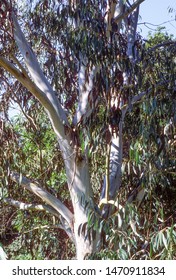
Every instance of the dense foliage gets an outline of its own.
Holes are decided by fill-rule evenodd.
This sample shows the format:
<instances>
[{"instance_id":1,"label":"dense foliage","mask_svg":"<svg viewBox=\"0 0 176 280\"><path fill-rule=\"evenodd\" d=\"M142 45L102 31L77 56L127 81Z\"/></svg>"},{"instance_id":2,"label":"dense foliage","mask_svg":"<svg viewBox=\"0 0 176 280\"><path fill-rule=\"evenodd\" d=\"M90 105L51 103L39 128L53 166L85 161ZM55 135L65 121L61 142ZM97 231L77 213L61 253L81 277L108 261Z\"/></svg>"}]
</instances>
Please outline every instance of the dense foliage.
<instances>
[{"instance_id":1,"label":"dense foliage","mask_svg":"<svg viewBox=\"0 0 176 280\"><path fill-rule=\"evenodd\" d=\"M86 66L87 76L97 66L102 69L94 76L94 85L91 91L91 105L93 109L91 114L80 120L77 132L79 136L80 145L82 153L87 150L90 163L91 178L95 199L98 203L99 196L105 171L106 150L111 138L109 124L114 134L122 112L117 111L116 120L110 104L115 97L120 104L122 98L124 107L131 102L124 121L123 138L122 184L116 199L116 205L112 214L108 219L90 213L88 222L90 228L99 229L101 236L101 248L99 252L88 257L92 259L176 259L176 141L175 137L176 117L176 83L175 79L176 63L176 51L174 39L161 29L144 41L137 33L134 51L135 63L127 55L127 33L122 29L119 33L117 24L113 22L109 42L107 38L105 21L106 1L78 1L77 5L70 5L64 1L50 1L30 1L32 5L17 7L19 20L25 31L25 35L35 51L45 73L63 107L67 110L70 125L74 125L73 117L77 109L79 94L78 90L80 63L80 58L86 58ZM61 229L59 219L43 211L38 212L34 209L28 209L24 211L15 208L15 201L21 201L28 204L32 203L41 204L40 200L18 185L11 181L9 174L12 169L30 178L34 178L47 190L60 199L72 210L63 163L55 135L50 124L37 100L2 68L0 68L1 91L0 96L0 160L1 164L0 171L1 220L0 239L10 259L69 259L74 256L75 250L71 242ZM17 67L22 58L14 43L11 33L11 26L8 19L0 30L0 54L9 57ZM9 108L16 102L20 107L21 114L11 120ZM146 93L137 102L133 102L136 93ZM9 199L14 199L14 205L9 205ZM127 76L129 82L125 82L124 72ZM167 125L172 130L166 131ZM1 21L5 15L1 14Z\"/></svg>"}]
</instances>

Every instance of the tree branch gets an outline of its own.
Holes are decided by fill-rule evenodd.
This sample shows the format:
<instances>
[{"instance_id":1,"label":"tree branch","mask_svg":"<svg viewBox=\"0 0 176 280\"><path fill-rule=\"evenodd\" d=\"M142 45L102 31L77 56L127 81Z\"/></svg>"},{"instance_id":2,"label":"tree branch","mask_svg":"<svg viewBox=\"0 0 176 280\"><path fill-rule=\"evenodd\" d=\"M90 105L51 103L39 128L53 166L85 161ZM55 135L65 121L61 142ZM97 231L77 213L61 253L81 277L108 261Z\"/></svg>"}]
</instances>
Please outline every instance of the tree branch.
<instances>
[{"instance_id":1,"label":"tree branch","mask_svg":"<svg viewBox=\"0 0 176 280\"><path fill-rule=\"evenodd\" d=\"M133 3L130 7L125 10L125 12L123 12L119 15L114 18L114 20L117 24L118 23L123 19L125 18L138 7L141 3L145 1L146 0L135 0L137 1Z\"/></svg>"},{"instance_id":2,"label":"tree branch","mask_svg":"<svg viewBox=\"0 0 176 280\"><path fill-rule=\"evenodd\" d=\"M20 209L21 210L32 210L41 211L45 211L49 212L52 216L53 215L61 219L61 224L60 224L55 227L64 230L73 242L75 243L75 240L74 235L72 231L70 226L68 224L66 220L60 216L60 214L54 208L49 205L37 204L29 204L17 201L10 198L5 198L2 200L5 204L6 203ZM47 228L51 228L49 227L47 226ZM33 228L32 230L34 230Z\"/></svg>"},{"instance_id":3,"label":"tree branch","mask_svg":"<svg viewBox=\"0 0 176 280\"><path fill-rule=\"evenodd\" d=\"M79 79L79 101L78 108L74 117L73 124L75 125L79 123L83 117L86 118L90 115L92 111L95 106L96 105L92 106L89 104L92 103L94 104L94 101L91 102L91 100L90 93L93 87L93 79L95 76L97 72L97 67L93 66L92 70L90 71L88 79L86 81L86 66L82 64L81 68L80 66Z\"/></svg>"},{"instance_id":4,"label":"tree branch","mask_svg":"<svg viewBox=\"0 0 176 280\"><path fill-rule=\"evenodd\" d=\"M67 222L70 226L72 224L73 216L73 215L67 207L58 199L47 191L42 188L36 184L32 183L30 180L23 176L21 179L21 177L18 173L14 172L13 171L10 175L11 179L15 182L20 184L21 185L26 189L33 193L39 197L45 202L57 211Z\"/></svg>"},{"instance_id":5,"label":"tree branch","mask_svg":"<svg viewBox=\"0 0 176 280\"><path fill-rule=\"evenodd\" d=\"M47 230L56 229L56 230L60 229L65 231L69 237L73 242L75 245L75 240L74 236L69 229L64 227L64 225L60 224L56 224L58 225L47 226L49 225L40 226L42 225L32 228L29 230L22 232L19 233L21 234L25 234L33 231L36 230L49 229Z\"/></svg>"},{"instance_id":6,"label":"tree branch","mask_svg":"<svg viewBox=\"0 0 176 280\"><path fill-rule=\"evenodd\" d=\"M79 85L79 102L78 106L73 122L74 125L78 124L82 119L82 118L87 119L85 118L89 117L93 110L96 106L98 102L98 97L95 102L93 95L92 97L91 95L91 91L93 87L93 80L95 76L98 72L99 71L99 67L97 66L93 66L91 70L89 71L88 76L88 78L86 74L87 58L80 57L80 61L81 65L79 73L79 77L78 81ZM108 1L109 3L107 6L107 10L105 19L107 26L106 30L106 34L107 38L110 38L110 32L112 28L112 20L116 13L121 13L123 4L123 0L119 0L117 5L116 1Z\"/></svg>"},{"instance_id":7,"label":"tree branch","mask_svg":"<svg viewBox=\"0 0 176 280\"><path fill-rule=\"evenodd\" d=\"M150 93L152 89L149 89L149 90L142 92L137 95L136 95L132 98L131 103L133 105L137 102L139 101L145 96Z\"/></svg>"},{"instance_id":8,"label":"tree branch","mask_svg":"<svg viewBox=\"0 0 176 280\"><path fill-rule=\"evenodd\" d=\"M21 105L20 99L17 94L14 93L15 97L16 98L12 98L14 102L16 102L20 108L21 111L30 124L31 126L34 130L35 131L37 131L37 127L36 124L35 124L33 119L31 118L33 117L31 117L27 114L23 108L22 103Z\"/></svg>"},{"instance_id":9,"label":"tree branch","mask_svg":"<svg viewBox=\"0 0 176 280\"><path fill-rule=\"evenodd\" d=\"M105 20L107 25L106 32L106 37L108 38L110 37L110 33L112 29L112 19L114 18L117 5L120 7L119 8L119 13L121 13L121 6L123 5L123 1L121 0L120 0L118 4L115 2L117 1L106 1L108 2L107 5Z\"/></svg>"},{"instance_id":10,"label":"tree branch","mask_svg":"<svg viewBox=\"0 0 176 280\"><path fill-rule=\"evenodd\" d=\"M110 152L109 174L109 190L108 199L113 200L114 200L120 188L122 179L121 176L122 157L123 151L122 130L123 126L123 122L122 119L119 123L119 128L118 135L113 135L112 138ZM102 209L102 214L103 218L108 218L108 217L111 213L112 209L112 205L110 205L108 201L105 199L107 190L107 184L106 179L105 177L103 184L101 192L100 203L100 209Z\"/></svg>"},{"instance_id":11,"label":"tree branch","mask_svg":"<svg viewBox=\"0 0 176 280\"><path fill-rule=\"evenodd\" d=\"M25 203L18 201L15 200L10 198L5 198L4 197L3 202L20 209L21 210L31 210L42 211L46 211L55 216L60 217L59 213L52 207L48 205L38 204L31 204Z\"/></svg>"},{"instance_id":12,"label":"tree branch","mask_svg":"<svg viewBox=\"0 0 176 280\"><path fill-rule=\"evenodd\" d=\"M31 76L34 82L43 93L45 94L52 105L55 111L61 122L68 125L68 121L66 115L59 102L52 88L44 75L42 71L35 55L33 51L26 40L24 35L20 27L14 14L13 12L12 14L13 21L14 27L14 37L17 44L20 50L26 65Z\"/></svg>"},{"instance_id":13,"label":"tree branch","mask_svg":"<svg viewBox=\"0 0 176 280\"><path fill-rule=\"evenodd\" d=\"M134 43L136 39L136 34L137 26L139 11L139 6L131 13L130 18L130 25L129 23L127 27L128 31L128 43L127 54L131 61L132 62L134 62L136 57L134 48Z\"/></svg>"},{"instance_id":14,"label":"tree branch","mask_svg":"<svg viewBox=\"0 0 176 280\"><path fill-rule=\"evenodd\" d=\"M166 41L168 42L164 42L156 45L150 48L148 48L150 49L146 52L149 53L156 50L157 49L163 47L174 45L176 45L176 41L172 42L174 41Z\"/></svg>"},{"instance_id":15,"label":"tree branch","mask_svg":"<svg viewBox=\"0 0 176 280\"><path fill-rule=\"evenodd\" d=\"M42 91L31 81L29 77L27 77L10 62L5 58L1 56L0 57L0 66L1 66L13 76L35 96L45 108L48 114L54 129L55 133L60 137L65 137L65 133L63 125L57 115L55 110L54 109L52 104L48 98L43 91Z\"/></svg>"}]
</instances>

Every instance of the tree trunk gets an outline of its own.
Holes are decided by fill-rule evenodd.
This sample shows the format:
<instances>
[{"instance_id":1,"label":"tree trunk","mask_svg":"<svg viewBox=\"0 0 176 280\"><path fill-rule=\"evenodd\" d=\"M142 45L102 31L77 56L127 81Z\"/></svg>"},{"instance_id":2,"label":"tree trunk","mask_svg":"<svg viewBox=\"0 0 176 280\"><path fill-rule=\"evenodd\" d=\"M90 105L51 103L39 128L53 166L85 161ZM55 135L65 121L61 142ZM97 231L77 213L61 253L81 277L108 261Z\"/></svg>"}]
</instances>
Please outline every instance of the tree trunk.
<instances>
[{"instance_id":1,"label":"tree trunk","mask_svg":"<svg viewBox=\"0 0 176 280\"><path fill-rule=\"evenodd\" d=\"M76 251L76 255L77 259L83 259L88 255L93 253L98 250L97 249L97 244L99 240L100 236L98 232L98 229L93 229L93 228L89 226L89 217L91 213L95 216L95 210L94 203L92 199L92 196L88 191L84 192L80 191L85 188L86 181L88 183L89 183L89 179L88 177L83 181L80 180L82 176L79 171L75 177L76 188L75 186L73 190L74 194L72 194L72 200L74 212L73 231L74 231ZM82 171L83 175L86 171L86 166Z\"/></svg>"},{"instance_id":2,"label":"tree trunk","mask_svg":"<svg viewBox=\"0 0 176 280\"><path fill-rule=\"evenodd\" d=\"M99 240L99 233L94 230L89 228L88 223L90 213L95 211L92 188L90 180L89 168L89 164L86 155L82 155L79 159L79 155L77 153L77 149L70 148L72 147L67 147L67 149L63 149L62 143L60 143L65 164L68 185L72 202L73 210L72 232L74 236L76 251L76 258L80 260L85 258L88 255L94 253L97 249L97 243Z\"/></svg>"},{"instance_id":3,"label":"tree trunk","mask_svg":"<svg viewBox=\"0 0 176 280\"><path fill-rule=\"evenodd\" d=\"M83 207L79 207L77 206L79 213L75 213L74 217L75 217L74 225L75 239L76 253L76 257L79 261L80 260L87 258L85 257L91 254L96 252L98 250L97 246L100 239L100 235L98 232L98 228L95 232L95 230L90 230L88 227L88 216L86 213L84 208Z\"/></svg>"},{"instance_id":4,"label":"tree trunk","mask_svg":"<svg viewBox=\"0 0 176 280\"><path fill-rule=\"evenodd\" d=\"M59 206L44 190L41 194L41 189L30 189L35 193L58 212L66 222L71 232L76 248L76 258L81 260L98 250L97 246L100 240L100 236L99 229L94 227L93 223L90 222L90 216L93 215L94 221L100 218L96 212L89 172L89 163L86 154L83 154L79 145L79 135L77 135L78 125L85 120L93 111L95 104L91 105L91 92L94 85L94 78L100 67L96 65L89 69L89 74L87 78L87 68L88 64L87 59L80 51L79 57L80 69L78 76L79 99L76 113L73 117L73 122L70 126L67 116L48 81L44 75L35 55L30 46L27 42L14 14L12 13L14 37L24 59L25 64L32 79L32 81L28 74L21 65L20 69L16 68L13 64L0 56L0 65L20 81L40 102L44 107L48 115L56 135L57 135L66 170L68 188L70 193L73 209L73 217L71 212L59 202ZM108 1L107 10L105 18L105 22L107 27L106 34L107 42L111 43L112 22L116 23L119 31L123 19L128 33L128 38L127 55L133 64L136 58L134 50L134 46L139 10L139 4L145 0L137 0L129 7L124 10L124 1L120 0L118 1ZM111 143L109 158L108 180L104 180L101 196L101 199L105 198L108 188L108 199L113 200L115 199L121 184L122 149L123 145L123 122L125 115L127 109L123 110L124 102L116 107L121 110L122 116L118 124L118 131L112 136ZM103 210L102 217L107 218L111 212L111 208L107 200ZM128 85L128 79L124 79L124 85ZM128 77L128 73L124 73L124 77ZM126 21L127 17L131 20ZM109 186L105 185L109 182Z\"/></svg>"}]
</instances>

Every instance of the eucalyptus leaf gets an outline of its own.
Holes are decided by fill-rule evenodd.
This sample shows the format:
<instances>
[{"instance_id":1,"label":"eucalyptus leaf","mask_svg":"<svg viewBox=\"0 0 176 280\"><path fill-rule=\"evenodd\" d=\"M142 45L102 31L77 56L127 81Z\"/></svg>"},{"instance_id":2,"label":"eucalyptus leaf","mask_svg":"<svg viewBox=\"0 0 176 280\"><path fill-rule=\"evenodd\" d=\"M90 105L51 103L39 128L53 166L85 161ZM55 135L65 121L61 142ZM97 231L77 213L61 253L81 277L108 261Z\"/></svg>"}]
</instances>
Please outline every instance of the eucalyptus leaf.
<instances>
[{"instance_id":1,"label":"eucalyptus leaf","mask_svg":"<svg viewBox=\"0 0 176 280\"><path fill-rule=\"evenodd\" d=\"M168 242L167 238L166 238L164 233L162 233L162 235L163 243L166 249L168 249Z\"/></svg>"}]
</instances>

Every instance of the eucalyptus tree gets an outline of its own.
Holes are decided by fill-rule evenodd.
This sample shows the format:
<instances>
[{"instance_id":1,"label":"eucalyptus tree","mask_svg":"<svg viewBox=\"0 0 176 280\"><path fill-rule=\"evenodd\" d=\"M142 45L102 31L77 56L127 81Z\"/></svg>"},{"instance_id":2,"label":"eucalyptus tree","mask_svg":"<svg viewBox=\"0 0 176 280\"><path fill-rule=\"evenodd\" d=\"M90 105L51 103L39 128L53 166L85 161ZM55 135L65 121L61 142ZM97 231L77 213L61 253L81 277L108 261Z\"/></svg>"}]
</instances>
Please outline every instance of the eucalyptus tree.
<instances>
[{"instance_id":1,"label":"eucalyptus tree","mask_svg":"<svg viewBox=\"0 0 176 280\"><path fill-rule=\"evenodd\" d=\"M155 102L157 94L161 97L169 90L169 95L174 96L175 91L174 68L175 43L172 39L164 43L164 48L169 48L163 50L163 43L147 48L137 31L137 26L140 6L144 0L128 1L77 0L39 1L26 2L26 7L19 1L2 1L0 8L0 65L2 90L1 110L5 113L8 108L8 102L2 102L10 99L15 91L19 105L24 102L25 94L21 99L18 95L18 90L21 85L35 97L45 109L57 139L64 164L73 212L64 203L31 178L27 178L26 174L19 174L17 169L10 170L10 176L12 180L42 199L44 203L42 207L53 215L60 217L61 226L75 244L77 259L82 259L101 248L102 228L103 222L108 220L117 209L123 208L117 201L118 193L121 187L125 188L122 183L123 145L124 126L128 113L134 110L135 104L143 103L146 98ZM95 190L91 176L94 166L93 160L99 148L104 153L104 173L99 198L94 195ZM142 174L138 174L139 179L143 178L146 170L141 170ZM168 119L173 116L174 108L170 113ZM172 57L169 61L166 53ZM3 96L8 96L7 100ZM16 206L20 205L20 201Z\"/></svg>"}]
</instances>

